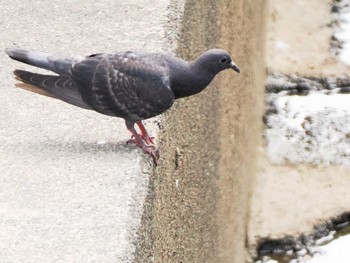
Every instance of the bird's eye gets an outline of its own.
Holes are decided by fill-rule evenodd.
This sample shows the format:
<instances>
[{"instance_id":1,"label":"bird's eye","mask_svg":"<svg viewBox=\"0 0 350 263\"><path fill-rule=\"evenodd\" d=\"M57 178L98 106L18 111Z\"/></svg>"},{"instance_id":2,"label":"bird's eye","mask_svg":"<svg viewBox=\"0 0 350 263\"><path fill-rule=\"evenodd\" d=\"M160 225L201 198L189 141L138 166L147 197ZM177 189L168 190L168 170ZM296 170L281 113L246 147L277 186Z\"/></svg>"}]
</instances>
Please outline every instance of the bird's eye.
<instances>
[{"instance_id":1,"label":"bird's eye","mask_svg":"<svg viewBox=\"0 0 350 263\"><path fill-rule=\"evenodd\" d=\"M222 64L227 63L228 59L227 57L224 57L220 59L220 63L224 63Z\"/></svg>"}]
</instances>

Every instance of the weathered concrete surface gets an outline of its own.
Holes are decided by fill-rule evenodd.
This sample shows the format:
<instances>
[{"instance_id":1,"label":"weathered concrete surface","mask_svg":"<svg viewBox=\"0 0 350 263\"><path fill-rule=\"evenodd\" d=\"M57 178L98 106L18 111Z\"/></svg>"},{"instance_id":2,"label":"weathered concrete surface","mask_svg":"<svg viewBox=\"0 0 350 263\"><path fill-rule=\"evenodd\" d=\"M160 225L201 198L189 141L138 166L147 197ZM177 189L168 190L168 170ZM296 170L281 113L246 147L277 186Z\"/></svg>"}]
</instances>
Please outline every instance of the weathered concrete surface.
<instances>
[{"instance_id":1,"label":"weathered concrete surface","mask_svg":"<svg viewBox=\"0 0 350 263\"><path fill-rule=\"evenodd\" d=\"M181 13L181 1L148 1L142 0L118 1L7 1L1 0L0 5L1 26L0 37L1 81L0 98L1 107L0 124L0 256L1 262L51 262L55 261L74 262L132 262L135 248L134 242L140 221L148 185L148 173L152 171L149 158L145 157L139 150L125 145L125 141L130 137L122 120L79 109L58 101L13 88L15 82L12 72L15 68L32 69L9 59L3 51L7 47L16 47L72 55L88 55L92 53L132 49L164 51L169 50L176 35L176 24Z\"/></svg>"},{"instance_id":2,"label":"weathered concrete surface","mask_svg":"<svg viewBox=\"0 0 350 263\"><path fill-rule=\"evenodd\" d=\"M12 88L15 82L11 73L14 68L29 68L7 58L5 54L1 53L1 84L0 94L2 109L0 128L0 164L2 168L0 190L0 259L12 262L32 261L37 262L59 261L72 262L104 261L113 262L244 262L249 194L255 167L255 146L259 145L263 99L264 67L263 51L264 41L264 19L265 1L230 0L206 1L186 1L179 45L176 44L178 26L181 21L184 0L157 1L57 1L50 1L1 1L2 24L0 49L7 47L17 47L74 55L83 55L98 52L128 49L159 50L170 51L177 46L176 53L185 58L193 58L207 48L216 47L227 49L242 69L242 73L224 72L209 89L195 97L180 100L161 122L160 146L162 155L159 167L152 173L149 160L138 150L124 144L129 135L121 120L74 108L61 102ZM137 239L137 254L133 255ZM154 125L148 123L155 132Z\"/></svg>"},{"instance_id":3,"label":"weathered concrete surface","mask_svg":"<svg viewBox=\"0 0 350 263\"><path fill-rule=\"evenodd\" d=\"M223 72L209 88L196 96L180 100L166 116L161 135L162 146L164 157L151 182L144 219L145 224L140 233L142 240L137 258L139 262L245 262L245 245L249 196L255 170L255 149L260 143L262 129L264 69L264 19L265 1L227 0L209 1L186 1L182 33L178 53L187 58L193 58L203 50L209 47L220 47L228 50L237 64L243 69L240 75L229 71Z\"/></svg>"},{"instance_id":4,"label":"weathered concrete surface","mask_svg":"<svg viewBox=\"0 0 350 263\"><path fill-rule=\"evenodd\" d=\"M282 72L286 73L291 72L306 75L337 75L348 72L346 65L340 62L331 54L330 49L331 38L334 32L331 25L333 19L330 12L331 6L331 0L290 1L270 0L269 18L267 32L267 48L266 52L268 69L272 72Z\"/></svg>"}]
</instances>

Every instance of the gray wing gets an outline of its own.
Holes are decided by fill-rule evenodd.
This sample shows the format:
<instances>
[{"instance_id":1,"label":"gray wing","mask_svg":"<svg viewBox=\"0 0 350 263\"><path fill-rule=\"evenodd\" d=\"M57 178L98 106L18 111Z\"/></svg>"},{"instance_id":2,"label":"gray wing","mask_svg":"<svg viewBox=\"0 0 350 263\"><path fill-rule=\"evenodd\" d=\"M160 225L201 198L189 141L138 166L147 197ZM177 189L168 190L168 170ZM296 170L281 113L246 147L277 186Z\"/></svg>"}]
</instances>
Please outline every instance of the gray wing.
<instances>
[{"instance_id":1,"label":"gray wing","mask_svg":"<svg viewBox=\"0 0 350 263\"><path fill-rule=\"evenodd\" d=\"M74 64L70 70L71 78L75 82L84 102L98 112L108 115L120 117L130 120L137 120L150 118L160 114L170 108L174 101L174 94L170 88L169 77L169 70L163 56L155 54L146 54L130 52L107 54L99 54L88 57L84 60Z\"/></svg>"}]
</instances>

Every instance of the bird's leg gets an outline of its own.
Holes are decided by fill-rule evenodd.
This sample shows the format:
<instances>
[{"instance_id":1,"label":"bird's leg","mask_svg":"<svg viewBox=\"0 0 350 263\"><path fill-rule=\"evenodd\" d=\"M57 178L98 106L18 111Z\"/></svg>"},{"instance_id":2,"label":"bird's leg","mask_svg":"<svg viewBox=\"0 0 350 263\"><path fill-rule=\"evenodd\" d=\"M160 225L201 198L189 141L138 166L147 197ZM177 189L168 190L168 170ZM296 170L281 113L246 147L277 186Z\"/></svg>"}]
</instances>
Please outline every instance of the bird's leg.
<instances>
[{"instance_id":1,"label":"bird's leg","mask_svg":"<svg viewBox=\"0 0 350 263\"><path fill-rule=\"evenodd\" d=\"M141 132L140 137L149 145L154 144L154 137L149 135L147 131L142 122L143 121L137 121L136 123L138 126ZM137 144L137 142L133 134L132 137L132 138L127 141L127 144L133 143Z\"/></svg>"},{"instance_id":2,"label":"bird's leg","mask_svg":"<svg viewBox=\"0 0 350 263\"><path fill-rule=\"evenodd\" d=\"M127 144L132 142L134 143L143 150L143 151L151 156L153 160L155 166L157 165L157 161L159 158L160 157L158 147L154 144L153 143L151 139L150 140L146 140L136 132L133 122L132 124L127 122L127 127L128 129L131 133L134 139L128 140ZM148 134L147 135L149 138Z\"/></svg>"},{"instance_id":3,"label":"bird's leg","mask_svg":"<svg viewBox=\"0 0 350 263\"><path fill-rule=\"evenodd\" d=\"M153 139L155 138L150 136L149 135L142 122L143 121L138 121L136 122L141 132L141 138L148 144L154 144Z\"/></svg>"}]
</instances>

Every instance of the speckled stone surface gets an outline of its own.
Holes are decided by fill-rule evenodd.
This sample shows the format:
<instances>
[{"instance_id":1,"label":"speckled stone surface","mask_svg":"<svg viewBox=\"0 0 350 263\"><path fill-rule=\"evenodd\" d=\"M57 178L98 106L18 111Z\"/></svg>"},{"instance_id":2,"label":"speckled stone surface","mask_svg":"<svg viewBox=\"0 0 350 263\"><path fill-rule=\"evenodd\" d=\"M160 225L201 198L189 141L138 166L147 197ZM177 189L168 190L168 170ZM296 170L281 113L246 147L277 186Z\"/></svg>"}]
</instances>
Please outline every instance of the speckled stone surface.
<instances>
[{"instance_id":1,"label":"speckled stone surface","mask_svg":"<svg viewBox=\"0 0 350 263\"><path fill-rule=\"evenodd\" d=\"M0 262L132 262L135 238L139 227L143 204L147 191L149 173L152 169L151 160L135 147L124 145L130 137L123 120L76 108L62 102L14 88L15 80L11 72L16 68L33 69L28 66L11 60L3 51L6 47L19 47L27 49L70 55L88 55L92 53L134 49L170 52L176 37L176 23L180 21L181 4L174 8L174 1L147 1L143 0L117 1L1 1L0 60L0 102L1 106L0 123ZM158 132L151 120L145 125L154 133Z\"/></svg>"}]
</instances>

